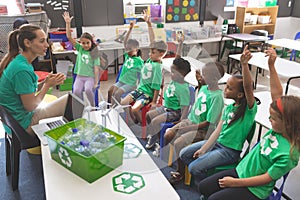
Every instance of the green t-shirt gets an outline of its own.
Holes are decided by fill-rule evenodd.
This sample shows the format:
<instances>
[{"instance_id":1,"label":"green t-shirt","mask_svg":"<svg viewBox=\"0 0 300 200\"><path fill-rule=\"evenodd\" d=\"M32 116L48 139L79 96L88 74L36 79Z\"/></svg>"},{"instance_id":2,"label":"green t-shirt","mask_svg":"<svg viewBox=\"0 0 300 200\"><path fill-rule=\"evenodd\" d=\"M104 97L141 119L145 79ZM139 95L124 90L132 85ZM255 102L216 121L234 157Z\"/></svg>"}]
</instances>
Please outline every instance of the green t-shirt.
<instances>
[{"instance_id":1,"label":"green t-shirt","mask_svg":"<svg viewBox=\"0 0 300 200\"><path fill-rule=\"evenodd\" d=\"M219 120L224 106L224 102L222 94L222 90L218 90L212 91L209 90L207 85L203 85L198 93L197 98L192 108L188 117L188 119L194 123L194 124L198 124L204 121L208 121L211 125L215 125L216 126Z\"/></svg>"},{"instance_id":2,"label":"green t-shirt","mask_svg":"<svg viewBox=\"0 0 300 200\"><path fill-rule=\"evenodd\" d=\"M292 156L290 156L290 152L291 146L287 139L280 134L275 132L271 129L265 134L260 143L257 144L241 161L236 168L239 178L247 178L263 174L267 172L273 180L269 183L264 185L252 187L247 188L256 196L261 199L267 198L271 193L274 187L277 180L292 169L297 166L300 154L300 153L296 148L292 152Z\"/></svg>"},{"instance_id":3,"label":"green t-shirt","mask_svg":"<svg viewBox=\"0 0 300 200\"><path fill-rule=\"evenodd\" d=\"M229 126L228 125L231 120L232 120L234 115L237 110L238 106L234 106L234 103L229 105L224 109L222 117L223 123L221 132L219 137L217 141L221 144L229 148L231 148L240 151L242 150L244 143L251 128L254 122L254 120L257 110L257 106L256 101L251 109L247 106L245 112L244 117L239 119Z\"/></svg>"},{"instance_id":4,"label":"green t-shirt","mask_svg":"<svg viewBox=\"0 0 300 200\"><path fill-rule=\"evenodd\" d=\"M78 43L75 46L75 48L78 52L76 60L76 66L74 70L74 73L78 75L83 76L94 77L94 67L97 66L100 68L100 59L98 56L96 59L92 59L90 53L90 51L84 50L82 46ZM96 46L95 48L97 48Z\"/></svg>"},{"instance_id":5,"label":"green t-shirt","mask_svg":"<svg viewBox=\"0 0 300 200\"><path fill-rule=\"evenodd\" d=\"M119 79L119 81L128 85L135 86L136 86L138 75L140 72L144 64L144 62L141 58L140 56L135 56L131 57L126 53L124 53L125 60L123 66L122 65L122 70Z\"/></svg>"},{"instance_id":6,"label":"green t-shirt","mask_svg":"<svg viewBox=\"0 0 300 200\"><path fill-rule=\"evenodd\" d=\"M138 86L138 90L148 95L152 98L153 98L154 92L154 90L160 90L160 87L162 83L162 70L161 63L152 61L151 59L148 59L143 67L141 71L141 77L140 82Z\"/></svg>"},{"instance_id":7,"label":"green t-shirt","mask_svg":"<svg viewBox=\"0 0 300 200\"><path fill-rule=\"evenodd\" d=\"M20 95L23 94L28 94L35 93L37 89L38 76L34 73L34 69L32 65L28 63L27 59L23 55L19 54L12 60L4 71L0 79L0 104L5 107L20 124L24 129L28 128L32 119L33 113L26 110L23 105Z\"/></svg>"},{"instance_id":8,"label":"green t-shirt","mask_svg":"<svg viewBox=\"0 0 300 200\"><path fill-rule=\"evenodd\" d=\"M188 106L190 103L190 98L189 85L186 83L180 83L173 81L171 81L164 93L164 106L167 108L174 109L172 110L177 110L181 109L182 106Z\"/></svg>"}]
</instances>

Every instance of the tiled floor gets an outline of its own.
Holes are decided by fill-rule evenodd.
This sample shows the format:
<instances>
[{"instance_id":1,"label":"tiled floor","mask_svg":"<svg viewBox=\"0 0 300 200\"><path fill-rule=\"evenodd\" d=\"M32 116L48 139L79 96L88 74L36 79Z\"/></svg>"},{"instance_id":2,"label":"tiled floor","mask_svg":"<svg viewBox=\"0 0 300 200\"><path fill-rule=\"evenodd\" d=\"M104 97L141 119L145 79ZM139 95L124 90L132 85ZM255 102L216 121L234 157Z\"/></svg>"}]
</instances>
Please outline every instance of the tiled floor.
<instances>
[{"instance_id":1,"label":"tiled floor","mask_svg":"<svg viewBox=\"0 0 300 200\"><path fill-rule=\"evenodd\" d=\"M285 191L294 199L295 199L300 196L300 192L297 188L298 182L299 177L300 179L300 167L298 166L297 168L293 170L292 175L290 175L287 182L285 187ZM110 86L115 83L116 74L112 73L114 72L109 72L107 81L102 81L101 84L100 91L103 95L106 100L107 98L107 92ZM263 77L261 73L260 75L259 73L258 79L258 83L257 88L255 91L268 91L269 89L269 79L268 72L265 72ZM298 95L300 94L300 80L296 78L291 84L289 90L289 94ZM70 91L61 91L54 89L52 93L54 95L58 97ZM170 81L170 74L167 73L165 79L165 84L168 84ZM4 131L3 131L1 123L0 124L0 138L4 137ZM281 77L282 84L283 83L286 83L287 78ZM253 77L254 80L255 71L255 67L251 70ZM220 87L224 88L224 85ZM285 88L285 84L284 85Z\"/></svg>"}]
</instances>

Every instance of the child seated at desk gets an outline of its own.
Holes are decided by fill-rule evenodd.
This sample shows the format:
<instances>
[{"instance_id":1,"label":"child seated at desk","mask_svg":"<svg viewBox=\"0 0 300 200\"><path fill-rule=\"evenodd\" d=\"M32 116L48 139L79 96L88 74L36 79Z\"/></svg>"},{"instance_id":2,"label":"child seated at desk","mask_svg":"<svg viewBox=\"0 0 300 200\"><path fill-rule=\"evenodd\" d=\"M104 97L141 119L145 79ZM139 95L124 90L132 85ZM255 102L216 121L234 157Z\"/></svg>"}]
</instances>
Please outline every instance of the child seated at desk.
<instances>
[{"instance_id":1,"label":"child seated at desk","mask_svg":"<svg viewBox=\"0 0 300 200\"><path fill-rule=\"evenodd\" d=\"M147 13L147 10L144 10L144 19L148 26L148 29L150 41L150 49L149 58L146 62L141 71L141 75L140 82L137 89L133 91L124 98L121 102L122 105L126 105L130 104L134 102L134 103L130 110L133 115L130 115L129 110L130 109L126 109L126 116L131 116L133 117L128 123L129 125L135 123L141 122L142 120L140 109L144 107L145 105L150 104L151 107L156 107L156 103L158 98L159 91L162 83L162 73L161 60L165 55L167 50L167 46L166 42L162 41L154 41L154 32L150 21L150 17Z\"/></svg>"},{"instance_id":2,"label":"child seated at desk","mask_svg":"<svg viewBox=\"0 0 300 200\"><path fill-rule=\"evenodd\" d=\"M219 87L218 84L219 79L224 76L224 67L221 63L217 62L208 62L202 69L202 75L199 69L196 72L196 78L198 82L198 86L199 90L196 98L197 98L188 116L188 118L180 122L171 128L167 130L164 136L165 140L165 144L172 142L174 146L176 154L176 158L178 158L180 150L194 142L200 141L209 137L211 132L215 129L220 119L221 114L224 106L222 91ZM183 179L184 169L184 165L179 158L177 161L177 172L171 172L171 177L169 180L171 184L175 184L179 182Z\"/></svg>"},{"instance_id":3,"label":"child seated at desk","mask_svg":"<svg viewBox=\"0 0 300 200\"><path fill-rule=\"evenodd\" d=\"M190 101L189 84L184 81L184 77L191 71L191 67L189 62L181 58L181 54L183 39L183 35L179 40L179 47L178 45L176 56L171 67L171 81L168 86L164 93L164 101L163 106L155 108L147 113L146 117L148 125L147 128L148 137L148 141L145 147L150 150L158 140L157 136L160 131L160 124L166 122L173 122L184 119L187 117Z\"/></svg>"},{"instance_id":4,"label":"child seated at desk","mask_svg":"<svg viewBox=\"0 0 300 200\"><path fill-rule=\"evenodd\" d=\"M139 75L142 68L144 64L144 62L140 56L141 55L138 55L140 51L139 48L139 43L137 40L133 39L129 39L129 36L134 26L134 22L130 22L130 25L129 30L126 35L124 41L125 52L124 55L125 58L119 78L118 82L117 82L109 88L108 93L108 103L112 103L112 104L116 103L111 98L111 96L114 96L117 101L120 102L121 98L121 97L124 93L128 93L136 89L137 81L139 79Z\"/></svg>"}]
</instances>

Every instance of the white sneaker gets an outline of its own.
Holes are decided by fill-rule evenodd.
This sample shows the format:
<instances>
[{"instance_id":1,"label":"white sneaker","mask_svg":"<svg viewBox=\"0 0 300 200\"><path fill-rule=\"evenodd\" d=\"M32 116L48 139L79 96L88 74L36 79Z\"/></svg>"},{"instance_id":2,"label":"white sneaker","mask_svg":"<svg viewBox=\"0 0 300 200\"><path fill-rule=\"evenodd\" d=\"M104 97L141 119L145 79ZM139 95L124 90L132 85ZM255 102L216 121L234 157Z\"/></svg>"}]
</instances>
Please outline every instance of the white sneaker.
<instances>
[{"instance_id":1,"label":"white sneaker","mask_svg":"<svg viewBox=\"0 0 300 200\"><path fill-rule=\"evenodd\" d=\"M160 145L157 143L155 143L155 150L151 153L155 156L158 157L160 156Z\"/></svg>"}]
</instances>

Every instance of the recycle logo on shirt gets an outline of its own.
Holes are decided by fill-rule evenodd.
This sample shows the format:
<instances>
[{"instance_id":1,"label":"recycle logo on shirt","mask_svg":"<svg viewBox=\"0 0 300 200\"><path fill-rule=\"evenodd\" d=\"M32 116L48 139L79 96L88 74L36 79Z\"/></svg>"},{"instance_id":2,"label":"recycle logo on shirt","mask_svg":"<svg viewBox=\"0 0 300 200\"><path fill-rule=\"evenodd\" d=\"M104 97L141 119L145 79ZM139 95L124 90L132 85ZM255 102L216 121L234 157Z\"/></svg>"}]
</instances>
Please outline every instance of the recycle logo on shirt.
<instances>
[{"instance_id":1,"label":"recycle logo on shirt","mask_svg":"<svg viewBox=\"0 0 300 200\"><path fill-rule=\"evenodd\" d=\"M113 187L116 192L126 193L127 194L131 194L139 190L145 186L145 184L142 176L141 175L127 172L125 172L113 177Z\"/></svg>"},{"instance_id":2,"label":"recycle logo on shirt","mask_svg":"<svg viewBox=\"0 0 300 200\"><path fill-rule=\"evenodd\" d=\"M124 148L123 158L125 159L136 158L139 156L142 150L142 149L135 145L136 144L130 143L125 143Z\"/></svg>"},{"instance_id":3,"label":"recycle logo on shirt","mask_svg":"<svg viewBox=\"0 0 300 200\"><path fill-rule=\"evenodd\" d=\"M58 154L60 159L62 163L68 167L71 167L72 163L72 161L70 157L69 158L69 154L67 150L61 147L60 147L58 151Z\"/></svg>"}]
</instances>

